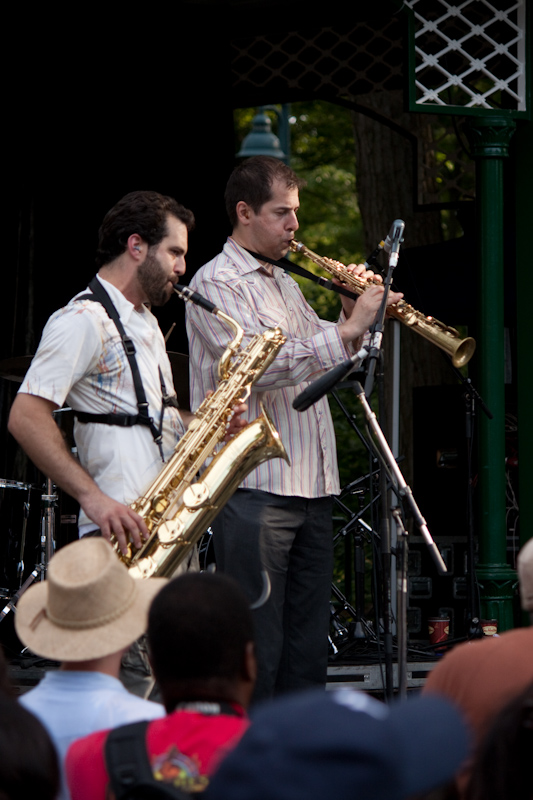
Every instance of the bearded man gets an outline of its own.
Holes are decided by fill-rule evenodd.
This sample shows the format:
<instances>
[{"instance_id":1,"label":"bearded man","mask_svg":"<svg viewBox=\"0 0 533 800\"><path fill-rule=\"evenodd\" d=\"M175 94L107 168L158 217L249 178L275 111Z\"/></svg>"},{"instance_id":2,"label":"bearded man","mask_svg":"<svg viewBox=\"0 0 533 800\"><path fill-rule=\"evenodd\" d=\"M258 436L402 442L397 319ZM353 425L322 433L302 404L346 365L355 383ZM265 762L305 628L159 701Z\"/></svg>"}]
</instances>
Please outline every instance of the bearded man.
<instances>
[{"instance_id":1,"label":"bearded man","mask_svg":"<svg viewBox=\"0 0 533 800\"><path fill-rule=\"evenodd\" d=\"M44 329L40 344L11 409L8 428L40 471L80 503L79 536L100 534L109 540L113 535L125 554L130 541L136 549L149 534L144 521L128 505L144 493L173 452L193 415L178 408L171 368L161 330L148 306L166 304L173 292L173 286L185 272L188 235L194 224L194 215L173 198L150 191L135 191L122 198L106 215L100 228L96 262L99 271L87 289L50 317ZM133 675L139 672L140 679L122 676L129 689L144 696L153 682L143 643L138 656L134 648L122 664ZM74 435L79 461L72 457L52 414L66 403L75 411ZM239 418L246 405L237 405L228 432L228 437L246 423Z\"/></svg>"},{"instance_id":2,"label":"bearded man","mask_svg":"<svg viewBox=\"0 0 533 800\"><path fill-rule=\"evenodd\" d=\"M195 223L193 213L172 199L154 192L138 191L126 195L106 214L100 229L96 262L99 272L88 288L49 318L35 356L10 412L9 429L37 467L80 503L79 527L81 536L99 530L107 538L114 534L124 552L130 539L138 549L147 531L144 521L126 505L136 499L161 469L162 463L172 452L189 419L177 407L171 369L160 327L146 304L162 305L171 297L173 284L184 274L189 232ZM66 402L75 412L74 434L79 462L72 457L53 418L53 412ZM128 349L133 352L146 405L140 405ZM117 315L123 335L102 303L110 303Z\"/></svg>"}]
</instances>

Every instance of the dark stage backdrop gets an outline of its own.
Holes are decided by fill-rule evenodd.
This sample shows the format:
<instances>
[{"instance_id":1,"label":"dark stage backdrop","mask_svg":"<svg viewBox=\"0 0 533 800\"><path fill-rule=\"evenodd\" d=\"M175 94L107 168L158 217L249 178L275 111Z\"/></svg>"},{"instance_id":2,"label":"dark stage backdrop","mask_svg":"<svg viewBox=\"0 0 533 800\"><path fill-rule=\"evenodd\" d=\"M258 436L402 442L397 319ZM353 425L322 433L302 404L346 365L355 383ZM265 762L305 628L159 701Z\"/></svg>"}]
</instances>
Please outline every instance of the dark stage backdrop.
<instances>
[{"instance_id":1,"label":"dark stage backdrop","mask_svg":"<svg viewBox=\"0 0 533 800\"><path fill-rule=\"evenodd\" d=\"M30 28L20 20L20 44L9 73L4 111L6 142L4 153L3 312L0 318L0 360L34 354L47 317L86 285L92 275L98 227L105 212L124 194L134 189L152 189L173 196L196 213L197 225L190 238L188 262L191 273L218 252L229 230L223 204L224 185L234 164L232 111L229 72L229 40L220 34L225 24L224 4L210 7L207 25L203 6L178 3L172 15L152 13L148 19L110 23L105 17L60 20L32 18ZM0 378L0 407L1 477L20 478L14 444L6 432L8 410L17 384ZM158 314L164 333L177 322L167 346L175 351L187 352L183 304L176 296Z\"/></svg>"}]
</instances>

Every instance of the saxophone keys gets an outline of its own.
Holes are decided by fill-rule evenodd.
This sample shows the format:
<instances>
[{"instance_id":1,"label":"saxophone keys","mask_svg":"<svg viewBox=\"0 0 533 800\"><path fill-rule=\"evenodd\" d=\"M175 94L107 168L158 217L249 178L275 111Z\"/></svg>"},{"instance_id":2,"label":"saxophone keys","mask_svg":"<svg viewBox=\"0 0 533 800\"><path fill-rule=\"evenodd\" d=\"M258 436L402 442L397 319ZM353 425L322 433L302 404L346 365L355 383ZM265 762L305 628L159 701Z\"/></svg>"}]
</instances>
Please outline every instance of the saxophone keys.
<instances>
[{"instance_id":1,"label":"saxophone keys","mask_svg":"<svg viewBox=\"0 0 533 800\"><path fill-rule=\"evenodd\" d=\"M148 578L153 577L157 574L157 570L158 564L156 560L150 556L141 558L130 567L130 575L134 578L144 580Z\"/></svg>"},{"instance_id":2,"label":"saxophone keys","mask_svg":"<svg viewBox=\"0 0 533 800\"><path fill-rule=\"evenodd\" d=\"M157 530L158 541L163 545L171 545L175 543L182 533L183 529L183 523L177 519L171 519L160 524Z\"/></svg>"},{"instance_id":3,"label":"saxophone keys","mask_svg":"<svg viewBox=\"0 0 533 800\"><path fill-rule=\"evenodd\" d=\"M209 488L205 483L200 481L188 487L183 494L182 499L183 502L186 507L191 510L195 510L205 505L209 498Z\"/></svg>"}]
</instances>

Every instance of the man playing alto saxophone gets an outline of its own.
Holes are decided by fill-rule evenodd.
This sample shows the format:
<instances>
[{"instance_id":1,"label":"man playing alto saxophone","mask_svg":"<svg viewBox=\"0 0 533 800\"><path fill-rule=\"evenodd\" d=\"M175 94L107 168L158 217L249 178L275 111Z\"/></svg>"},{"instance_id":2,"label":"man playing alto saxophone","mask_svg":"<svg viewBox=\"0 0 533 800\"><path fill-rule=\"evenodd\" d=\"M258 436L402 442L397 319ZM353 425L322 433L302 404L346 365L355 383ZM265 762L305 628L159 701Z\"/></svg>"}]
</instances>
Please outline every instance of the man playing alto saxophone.
<instances>
[{"instance_id":1,"label":"man playing alto saxophone","mask_svg":"<svg viewBox=\"0 0 533 800\"><path fill-rule=\"evenodd\" d=\"M306 302L296 283L282 270L259 256L276 260L285 255L298 227L299 188L304 184L293 171L277 159L260 156L249 159L234 170L226 188L226 207L233 230L221 254L201 268L189 285L238 322L246 333L243 342L256 333L279 324L287 339L276 359L254 386L248 402L253 419L262 400L286 446L292 467L280 459L261 466L248 476L212 525L217 567L238 579L251 600L258 597L263 564L269 573L272 589L268 602L256 611L256 640L259 668L255 699L270 697L274 692L325 684L327 665L327 640L332 572L332 496L339 492L334 431L327 399L322 399L302 415L292 409L293 399L318 375L348 358L374 319L383 295L383 286L370 287L356 302L342 296L343 309L338 324L320 320ZM217 321L196 307L187 306L187 322L191 359L191 408L197 407L207 391L215 386L218 361L228 342L228 333ZM365 267L351 265L350 270L366 277ZM391 292L388 304L396 302L402 295Z\"/></svg>"}]
</instances>

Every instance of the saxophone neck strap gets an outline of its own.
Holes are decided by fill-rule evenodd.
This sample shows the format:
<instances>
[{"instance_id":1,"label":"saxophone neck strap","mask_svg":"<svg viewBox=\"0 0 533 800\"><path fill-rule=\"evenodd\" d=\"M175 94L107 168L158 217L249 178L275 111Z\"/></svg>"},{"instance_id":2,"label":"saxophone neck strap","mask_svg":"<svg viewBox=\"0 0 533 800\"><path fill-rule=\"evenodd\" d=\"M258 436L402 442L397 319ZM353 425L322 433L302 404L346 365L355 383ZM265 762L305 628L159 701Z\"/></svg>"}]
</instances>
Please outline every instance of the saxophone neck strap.
<instances>
[{"instance_id":1,"label":"saxophone neck strap","mask_svg":"<svg viewBox=\"0 0 533 800\"><path fill-rule=\"evenodd\" d=\"M90 294L85 294L76 299L81 300L90 300L101 303L108 315L115 325L120 337L131 369L138 410L138 414L134 415L120 414L95 414L87 412L74 411L75 415L81 423L91 422L102 424L108 424L123 427L130 427L139 424L149 427L154 441L158 446L162 460L164 461L162 445L162 429L164 406L170 404L160 367L158 367L163 399L163 403L158 427L155 424L153 418L149 416L148 411L149 407L135 354L135 346L131 338L127 336L117 311L107 291L95 275L89 284Z\"/></svg>"},{"instance_id":2,"label":"saxophone neck strap","mask_svg":"<svg viewBox=\"0 0 533 800\"><path fill-rule=\"evenodd\" d=\"M278 260L259 254L245 248L243 249L259 261L263 261L269 263L282 269L308 279L318 284L327 289L357 301L358 295L343 286L337 285L332 281L321 276L316 275L308 270L292 263L289 259L285 258Z\"/></svg>"}]
</instances>

